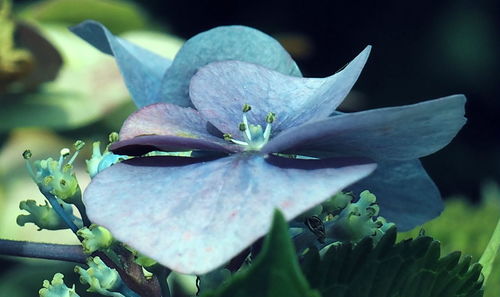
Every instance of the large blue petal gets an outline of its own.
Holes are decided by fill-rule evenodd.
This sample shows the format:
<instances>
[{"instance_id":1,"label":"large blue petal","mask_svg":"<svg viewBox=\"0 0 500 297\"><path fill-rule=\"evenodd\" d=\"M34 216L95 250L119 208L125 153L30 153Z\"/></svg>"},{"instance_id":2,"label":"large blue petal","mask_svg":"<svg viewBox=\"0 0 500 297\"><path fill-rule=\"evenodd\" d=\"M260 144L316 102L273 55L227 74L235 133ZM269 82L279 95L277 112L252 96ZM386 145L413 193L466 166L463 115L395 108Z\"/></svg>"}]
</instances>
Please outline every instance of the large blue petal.
<instances>
[{"instance_id":1,"label":"large blue petal","mask_svg":"<svg viewBox=\"0 0 500 297\"><path fill-rule=\"evenodd\" d=\"M357 194L364 190L368 190L376 195L378 203L380 207L380 215L395 223L399 231L404 231L409 230L426 222L438 216L442 211L444 207L439 190L423 168L419 160L413 160L409 161L391 161L379 163L377 168L373 174L349 187L348 190L352 190Z\"/></svg>"},{"instance_id":2,"label":"large blue petal","mask_svg":"<svg viewBox=\"0 0 500 297\"><path fill-rule=\"evenodd\" d=\"M156 96L160 87L161 79L171 64L171 61L125 40L115 36L101 24L95 21L85 21L75 26L70 28L71 31L104 53L114 56L127 86L135 103L138 107L142 107L158 101Z\"/></svg>"},{"instance_id":3,"label":"large blue petal","mask_svg":"<svg viewBox=\"0 0 500 297\"><path fill-rule=\"evenodd\" d=\"M344 114L290 129L280 134L270 141L261 151L266 152L290 152L315 156L330 155L334 153L338 155L362 156L378 160L406 160L419 158L430 154L440 149L449 143L465 123L464 112L465 97L461 94L404 106L376 109L360 112Z\"/></svg>"},{"instance_id":4,"label":"large blue petal","mask_svg":"<svg viewBox=\"0 0 500 297\"><path fill-rule=\"evenodd\" d=\"M198 111L188 107L182 107L167 103L156 103L145 107L135 112L127 118L120 131L120 141L112 144L111 148L115 153L132 155L143 154L151 150L177 151L181 150L202 149L218 150L225 152L239 151L241 146L231 144L219 137L217 137L208 132L209 123L200 115Z\"/></svg>"},{"instance_id":5,"label":"large blue petal","mask_svg":"<svg viewBox=\"0 0 500 297\"><path fill-rule=\"evenodd\" d=\"M203 274L225 263L269 230L274 209L279 208L290 219L323 201L333 194L368 175L375 169L376 165L363 159L300 160L253 154L236 154L231 156L209 161L192 158L164 157L155 157L135 159L114 165L97 175L84 192L84 201L90 220L109 229L116 238L175 271L194 274Z\"/></svg>"},{"instance_id":6,"label":"large blue petal","mask_svg":"<svg viewBox=\"0 0 500 297\"><path fill-rule=\"evenodd\" d=\"M190 90L191 99L196 108L213 124L220 130L235 136L239 135L238 125L241 120L242 113L241 109L244 104L250 104L253 110L247 114L251 123L265 125L266 114L273 111L277 116L273 126L274 133L299 125L311 120L316 120L328 117L342 101L355 83L369 55L370 47L369 46L341 71L327 78L301 78L288 76L254 64L237 61L229 61L212 63L200 69L191 81Z\"/></svg>"},{"instance_id":7,"label":"large blue petal","mask_svg":"<svg viewBox=\"0 0 500 297\"><path fill-rule=\"evenodd\" d=\"M215 28L197 35L188 40L176 55L172 65L167 71L163 78L161 88L158 97L163 101L173 103L182 106L192 106L189 96L189 85L191 78L200 67L215 61L232 60L236 60L248 62L260 65L287 75L301 76L300 70L285 49L275 40L271 37L255 29L243 26L226 26Z\"/></svg>"}]
</instances>

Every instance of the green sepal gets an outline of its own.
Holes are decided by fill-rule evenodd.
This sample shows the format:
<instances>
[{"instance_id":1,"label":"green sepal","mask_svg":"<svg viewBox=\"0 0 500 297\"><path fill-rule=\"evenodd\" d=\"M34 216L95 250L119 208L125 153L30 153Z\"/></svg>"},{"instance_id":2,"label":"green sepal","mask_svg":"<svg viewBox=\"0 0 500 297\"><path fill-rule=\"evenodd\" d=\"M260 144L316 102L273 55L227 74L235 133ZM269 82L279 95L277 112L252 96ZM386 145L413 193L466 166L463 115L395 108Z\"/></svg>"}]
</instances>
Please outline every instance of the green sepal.
<instances>
[{"instance_id":1,"label":"green sepal","mask_svg":"<svg viewBox=\"0 0 500 297\"><path fill-rule=\"evenodd\" d=\"M300 269L292 242L288 234L287 224L282 214L277 210L274 215L273 225L269 234L265 239L262 250L253 263L251 267L234 275L229 281L216 290L202 294L203 297L253 297L257 296L266 297L318 297L322 296L316 290L312 290Z\"/></svg>"},{"instance_id":2,"label":"green sepal","mask_svg":"<svg viewBox=\"0 0 500 297\"><path fill-rule=\"evenodd\" d=\"M454 297L478 297L483 296L481 270L481 266L476 263L471 265L471 257L463 257L461 261L461 252L454 252L440 259L440 243L430 237L423 236L395 243L396 237L396 229L391 227L375 246L373 238L367 237L356 244L348 243L338 243L330 246L321 257L317 250L311 249L305 254L302 262L302 268L312 288L319 290L324 297Z\"/></svg>"}]
</instances>

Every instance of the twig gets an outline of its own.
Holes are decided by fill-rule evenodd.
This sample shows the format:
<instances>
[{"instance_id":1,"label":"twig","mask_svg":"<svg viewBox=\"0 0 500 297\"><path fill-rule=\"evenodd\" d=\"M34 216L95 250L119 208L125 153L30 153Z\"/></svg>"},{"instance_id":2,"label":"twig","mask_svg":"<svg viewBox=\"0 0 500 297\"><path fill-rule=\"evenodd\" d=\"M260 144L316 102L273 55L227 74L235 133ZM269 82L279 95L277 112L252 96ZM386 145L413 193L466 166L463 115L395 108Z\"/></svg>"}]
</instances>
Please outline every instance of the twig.
<instances>
[{"instance_id":1,"label":"twig","mask_svg":"<svg viewBox=\"0 0 500 297\"><path fill-rule=\"evenodd\" d=\"M5 255L21 257L37 258L54 260L58 260L85 264L87 257L83 252L81 245L74 245L54 244L34 242L20 241L0 239L0 255Z\"/></svg>"}]
</instances>

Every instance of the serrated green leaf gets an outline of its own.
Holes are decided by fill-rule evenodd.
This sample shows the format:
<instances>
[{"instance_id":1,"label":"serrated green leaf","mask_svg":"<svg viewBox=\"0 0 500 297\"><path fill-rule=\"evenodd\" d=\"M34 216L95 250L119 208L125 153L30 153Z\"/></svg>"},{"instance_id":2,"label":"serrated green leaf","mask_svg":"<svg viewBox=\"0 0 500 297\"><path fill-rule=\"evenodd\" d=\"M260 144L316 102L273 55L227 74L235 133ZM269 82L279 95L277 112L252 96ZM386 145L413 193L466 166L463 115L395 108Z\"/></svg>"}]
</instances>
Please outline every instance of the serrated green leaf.
<instances>
[{"instance_id":1,"label":"serrated green leaf","mask_svg":"<svg viewBox=\"0 0 500 297\"><path fill-rule=\"evenodd\" d=\"M395 244L396 230L392 227L375 247L371 240L364 239L355 246L343 243L331 246L318 262L318 251L310 250L304 257L302 264L303 270L313 289L319 290L324 297L477 297L482 296L482 278L480 274L481 268L479 264L471 264L471 257L464 257L460 262L460 253L456 252L440 259L440 243L429 237L421 236L415 239L405 240Z\"/></svg>"},{"instance_id":2,"label":"serrated green leaf","mask_svg":"<svg viewBox=\"0 0 500 297\"><path fill-rule=\"evenodd\" d=\"M316 291L311 289L300 269L292 242L288 234L288 230L286 222L282 214L278 211L275 211L273 224L270 232L265 241L261 252L248 270L238 273L227 283L214 292L209 292L202 295L204 297L297 297L320 297L321 295Z\"/></svg>"}]
</instances>

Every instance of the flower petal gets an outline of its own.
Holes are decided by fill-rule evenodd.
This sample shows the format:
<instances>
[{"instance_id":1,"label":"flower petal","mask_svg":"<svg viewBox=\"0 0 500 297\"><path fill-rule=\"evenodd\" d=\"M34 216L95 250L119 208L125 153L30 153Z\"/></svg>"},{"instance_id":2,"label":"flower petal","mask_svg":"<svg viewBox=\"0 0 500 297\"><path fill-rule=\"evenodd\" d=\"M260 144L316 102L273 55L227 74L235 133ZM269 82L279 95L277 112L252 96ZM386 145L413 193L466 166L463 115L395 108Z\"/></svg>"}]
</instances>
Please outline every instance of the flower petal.
<instances>
[{"instance_id":1,"label":"flower petal","mask_svg":"<svg viewBox=\"0 0 500 297\"><path fill-rule=\"evenodd\" d=\"M111 151L116 154L134 156L140 156L152 151L177 152L197 150L218 152L223 153L230 153L234 151L230 148L202 139L188 138L184 137L155 135L146 135L144 136L139 136L135 138L113 143L110 147ZM236 146L235 149L239 149Z\"/></svg>"},{"instance_id":2,"label":"flower petal","mask_svg":"<svg viewBox=\"0 0 500 297\"><path fill-rule=\"evenodd\" d=\"M339 115L320 121L314 122L290 129L280 134L270 141L261 151L266 152L284 152L303 153L313 156L332 155L362 156L377 160L403 160L414 159L428 155L440 149L449 143L465 123L464 112L465 97L461 95L455 95L411 105L377 109L360 112Z\"/></svg>"},{"instance_id":3,"label":"flower petal","mask_svg":"<svg viewBox=\"0 0 500 297\"><path fill-rule=\"evenodd\" d=\"M139 158L117 164L98 174L84 192L84 200L90 220L109 229L116 238L166 266L180 273L203 274L225 263L269 230L274 209L280 208L288 220L321 202L333 194L371 173L377 165L362 159L299 160L253 154L236 154L231 156L210 161L201 162L194 158L162 157Z\"/></svg>"},{"instance_id":4,"label":"flower petal","mask_svg":"<svg viewBox=\"0 0 500 297\"><path fill-rule=\"evenodd\" d=\"M140 155L152 150L176 151L189 149L203 149L216 150L227 152L238 151L240 147L236 145L232 145L228 143L221 138L210 134L207 130L209 123L200 115L198 111L188 107L182 107L166 103L157 103L145 107L135 112L127 118L120 131L120 141L112 145L111 149L118 154Z\"/></svg>"},{"instance_id":5,"label":"flower petal","mask_svg":"<svg viewBox=\"0 0 500 297\"><path fill-rule=\"evenodd\" d=\"M438 216L442 211L444 207L439 191L434 183L423 168L419 160L412 160L410 161L390 161L379 163L377 168L373 174L349 187L348 190L352 190L357 194L364 190L368 190L377 196L377 202L380 207L380 215L387 219L388 221L396 223L399 232L409 230L426 222Z\"/></svg>"},{"instance_id":6,"label":"flower petal","mask_svg":"<svg viewBox=\"0 0 500 297\"><path fill-rule=\"evenodd\" d=\"M104 53L114 56L127 86L137 107L142 107L158 101L156 97L161 81L162 77L171 64L171 61L125 40L115 36L101 24L95 21L85 21L75 26L70 28L71 31Z\"/></svg>"},{"instance_id":7,"label":"flower petal","mask_svg":"<svg viewBox=\"0 0 500 297\"><path fill-rule=\"evenodd\" d=\"M163 78L158 97L164 101L176 104L182 106L193 106L189 97L189 83L191 78L200 67L215 61L232 60L244 61L260 65L287 75L301 76L300 70L287 52L278 42L268 35L261 32L255 29L243 26L224 26L215 28L197 35L188 40L177 54L172 65L167 71Z\"/></svg>"},{"instance_id":8,"label":"flower petal","mask_svg":"<svg viewBox=\"0 0 500 297\"><path fill-rule=\"evenodd\" d=\"M191 81L190 90L191 99L196 108L213 124L221 131L235 135L239 135L238 125L242 116L242 105L247 104L252 105L252 111L246 114L251 123L258 124L265 126L266 115L270 112L276 113L276 120L273 124L273 131L277 133L291 127L300 125L310 120L315 120L328 117L342 101L355 83L369 55L370 47L369 46L341 71L327 78L299 78L285 75L258 65L237 61L229 61L212 63L200 69Z\"/></svg>"}]
</instances>

